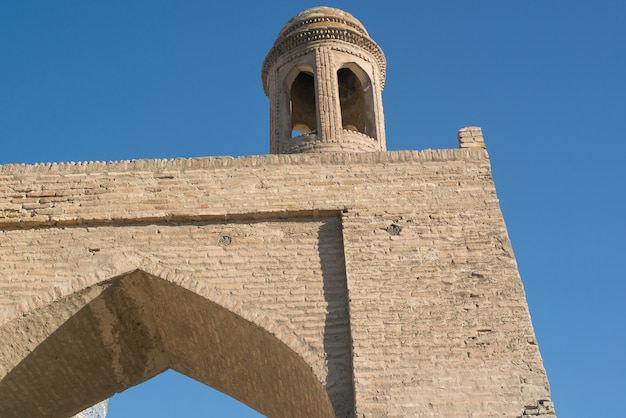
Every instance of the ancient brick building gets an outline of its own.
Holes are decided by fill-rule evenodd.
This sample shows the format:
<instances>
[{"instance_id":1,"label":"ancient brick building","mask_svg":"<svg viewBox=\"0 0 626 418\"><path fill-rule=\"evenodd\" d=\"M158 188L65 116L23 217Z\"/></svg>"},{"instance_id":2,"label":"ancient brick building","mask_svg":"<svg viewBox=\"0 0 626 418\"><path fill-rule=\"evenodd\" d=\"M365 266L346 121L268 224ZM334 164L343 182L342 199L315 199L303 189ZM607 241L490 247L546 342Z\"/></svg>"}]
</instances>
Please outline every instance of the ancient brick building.
<instances>
[{"instance_id":1,"label":"ancient brick building","mask_svg":"<svg viewBox=\"0 0 626 418\"><path fill-rule=\"evenodd\" d=\"M492 180L488 156L478 127L459 130L459 149L386 152L381 93L385 78L385 56L356 19L336 9L314 8L295 16L280 32L263 65L263 83L270 102L271 155L103 163L6 165L0 168L0 417L66 417L171 368L232 396L270 417L512 417L553 415L547 378L536 342L522 286Z\"/></svg>"}]
</instances>

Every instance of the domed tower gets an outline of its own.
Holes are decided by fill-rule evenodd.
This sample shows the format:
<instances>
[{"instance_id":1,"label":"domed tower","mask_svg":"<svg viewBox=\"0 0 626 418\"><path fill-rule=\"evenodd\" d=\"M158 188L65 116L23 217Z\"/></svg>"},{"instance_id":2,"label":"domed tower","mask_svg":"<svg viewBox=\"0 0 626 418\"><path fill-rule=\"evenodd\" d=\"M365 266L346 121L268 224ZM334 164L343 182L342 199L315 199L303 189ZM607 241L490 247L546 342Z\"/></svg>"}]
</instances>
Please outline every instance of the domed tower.
<instances>
[{"instance_id":1,"label":"domed tower","mask_svg":"<svg viewBox=\"0 0 626 418\"><path fill-rule=\"evenodd\" d=\"M386 63L382 50L369 36L363 25L348 13L330 7L315 7L299 13L283 27L263 63L262 78L265 92L270 100L270 150L271 154L345 151L350 152L386 150L382 99L382 91L385 79Z\"/></svg>"}]
</instances>

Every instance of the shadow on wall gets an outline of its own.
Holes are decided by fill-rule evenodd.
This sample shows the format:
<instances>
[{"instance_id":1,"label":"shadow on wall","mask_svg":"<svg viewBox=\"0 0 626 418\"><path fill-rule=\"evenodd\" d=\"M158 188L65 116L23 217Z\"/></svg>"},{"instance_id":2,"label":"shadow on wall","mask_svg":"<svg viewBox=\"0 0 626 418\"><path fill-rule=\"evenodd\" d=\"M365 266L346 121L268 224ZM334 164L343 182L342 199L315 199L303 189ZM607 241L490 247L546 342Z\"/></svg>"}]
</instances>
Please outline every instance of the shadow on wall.
<instances>
[{"instance_id":1,"label":"shadow on wall","mask_svg":"<svg viewBox=\"0 0 626 418\"><path fill-rule=\"evenodd\" d=\"M347 283L341 222L339 218L334 218L320 226L318 235L319 251L323 280L323 286L324 298L327 304L326 318L324 328L324 350L327 357L328 372L326 386L337 417L354 417L354 391L352 383L352 364L349 315L348 308Z\"/></svg>"}]
</instances>

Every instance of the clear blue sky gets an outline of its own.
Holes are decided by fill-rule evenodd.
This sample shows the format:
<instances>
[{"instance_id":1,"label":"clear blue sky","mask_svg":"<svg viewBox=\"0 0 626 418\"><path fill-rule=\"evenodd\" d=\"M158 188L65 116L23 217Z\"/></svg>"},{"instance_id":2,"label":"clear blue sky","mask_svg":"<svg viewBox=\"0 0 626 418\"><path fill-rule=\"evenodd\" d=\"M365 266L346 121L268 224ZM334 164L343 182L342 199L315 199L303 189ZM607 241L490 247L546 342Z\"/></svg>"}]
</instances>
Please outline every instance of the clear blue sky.
<instances>
[{"instance_id":1,"label":"clear blue sky","mask_svg":"<svg viewBox=\"0 0 626 418\"><path fill-rule=\"evenodd\" d=\"M328 1L326 5L344 9L359 19L387 55L388 79L383 93L388 149L456 148L456 130L469 124L483 127L498 193L523 280L539 344L550 382L557 413L562 417L624 416L626 324L625 222L626 88L626 1L388 1ZM282 25L296 13L319 3L292 0L227 2L155 0L63 1L0 1L0 164L54 161L82 161L262 154L268 153L268 104L260 80L261 64ZM238 412L219 412L228 403L205 394L205 387L169 374L111 398L110 418L195 416L204 417L245 416Z\"/></svg>"}]
</instances>

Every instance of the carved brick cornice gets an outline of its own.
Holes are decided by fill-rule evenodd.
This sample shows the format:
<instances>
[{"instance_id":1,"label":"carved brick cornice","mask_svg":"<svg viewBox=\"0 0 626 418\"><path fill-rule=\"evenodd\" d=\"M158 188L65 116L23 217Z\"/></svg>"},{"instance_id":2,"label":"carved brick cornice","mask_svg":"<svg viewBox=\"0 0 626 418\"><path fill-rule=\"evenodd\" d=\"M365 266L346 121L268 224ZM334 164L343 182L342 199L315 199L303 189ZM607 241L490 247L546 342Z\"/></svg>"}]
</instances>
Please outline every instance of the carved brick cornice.
<instances>
[{"instance_id":1,"label":"carved brick cornice","mask_svg":"<svg viewBox=\"0 0 626 418\"><path fill-rule=\"evenodd\" d=\"M337 24L340 26L347 26L365 36L369 36L364 27L359 23L350 21L342 17L327 15L325 16L317 16L300 20L297 16L284 27L279 33L278 38L285 37L289 35L300 28L304 27L317 25L321 23L326 23Z\"/></svg>"},{"instance_id":2,"label":"carved brick cornice","mask_svg":"<svg viewBox=\"0 0 626 418\"><path fill-rule=\"evenodd\" d=\"M286 32L288 36L280 37L276 41L265 59L262 69L262 80L265 92L268 93L268 74L271 67L273 66L280 56L287 54L307 43L319 41L340 41L352 44L370 53L375 59L380 69L382 82L384 83L386 72L386 59L380 47L366 35L352 31L344 27L337 27L319 28L319 27L300 32L291 28Z\"/></svg>"}]
</instances>

